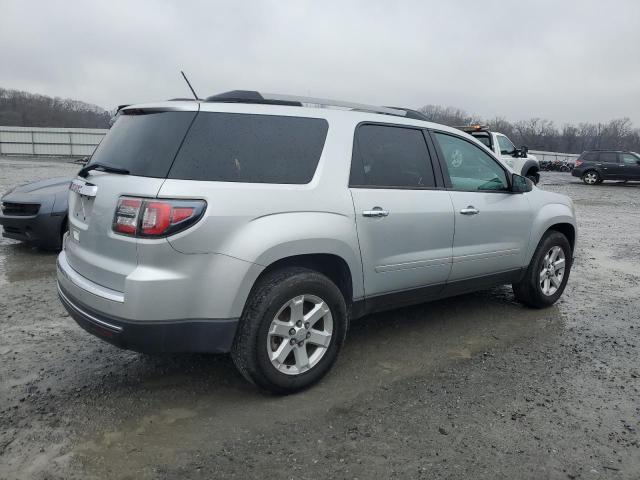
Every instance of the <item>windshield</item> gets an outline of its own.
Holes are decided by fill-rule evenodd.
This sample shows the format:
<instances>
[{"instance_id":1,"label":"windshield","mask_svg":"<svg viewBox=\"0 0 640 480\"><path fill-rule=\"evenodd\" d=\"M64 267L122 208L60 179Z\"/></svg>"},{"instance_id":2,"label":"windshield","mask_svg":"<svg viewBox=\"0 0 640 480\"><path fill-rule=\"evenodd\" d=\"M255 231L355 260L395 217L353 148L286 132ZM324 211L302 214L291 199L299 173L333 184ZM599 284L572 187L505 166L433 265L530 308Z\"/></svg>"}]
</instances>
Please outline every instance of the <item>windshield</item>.
<instances>
[{"instance_id":1,"label":"windshield","mask_svg":"<svg viewBox=\"0 0 640 480\"><path fill-rule=\"evenodd\" d=\"M98 163L120 169L128 170L131 175L161 178L165 178L188 128L197 112L180 112L170 111L139 114L120 114L104 139L97 148L88 165Z\"/></svg>"}]
</instances>

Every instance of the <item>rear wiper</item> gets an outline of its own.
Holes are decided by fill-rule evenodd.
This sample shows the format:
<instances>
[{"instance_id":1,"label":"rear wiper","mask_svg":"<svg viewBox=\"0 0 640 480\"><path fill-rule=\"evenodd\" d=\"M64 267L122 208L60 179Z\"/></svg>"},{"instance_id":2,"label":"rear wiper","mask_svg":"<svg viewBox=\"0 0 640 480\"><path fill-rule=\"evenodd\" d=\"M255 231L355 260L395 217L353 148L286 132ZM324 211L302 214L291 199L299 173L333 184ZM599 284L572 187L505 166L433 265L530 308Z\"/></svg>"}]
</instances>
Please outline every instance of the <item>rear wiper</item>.
<instances>
[{"instance_id":1,"label":"rear wiper","mask_svg":"<svg viewBox=\"0 0 640 480\"><path fill-rule=\"evenodd\" d=\"M124 175L128 175L130 173L128 170L111 166L109 165L98 162L90 164L84 167L78 172L78 176L86 178L88 174L91 170L99 170L104 172L120 174Z\"/></svg>"}]
</instances>

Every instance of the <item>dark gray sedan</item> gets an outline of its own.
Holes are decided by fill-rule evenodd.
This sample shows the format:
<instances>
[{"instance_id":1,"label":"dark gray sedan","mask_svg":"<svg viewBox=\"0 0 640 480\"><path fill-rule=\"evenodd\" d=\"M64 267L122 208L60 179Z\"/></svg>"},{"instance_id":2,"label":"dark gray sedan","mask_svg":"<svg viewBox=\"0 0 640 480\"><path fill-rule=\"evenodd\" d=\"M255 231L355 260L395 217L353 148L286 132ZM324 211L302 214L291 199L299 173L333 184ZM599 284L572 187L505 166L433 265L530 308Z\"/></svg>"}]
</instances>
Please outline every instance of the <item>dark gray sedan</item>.
<instances>
[{"instance_id":1,"label":"dark gray sedan","mask_svg":"<svg viewBox=\"0 0 640 480\"><path fill-rule=\"evenodd\" d=\"M2 225L4 237L27 242L44 249L59 250L62 245L62 237L67 228L68 198L68 190L71 179L66 177L58 177L18 186L6 193L1 199L0 225Z\"/></svg>"}]
</instances>

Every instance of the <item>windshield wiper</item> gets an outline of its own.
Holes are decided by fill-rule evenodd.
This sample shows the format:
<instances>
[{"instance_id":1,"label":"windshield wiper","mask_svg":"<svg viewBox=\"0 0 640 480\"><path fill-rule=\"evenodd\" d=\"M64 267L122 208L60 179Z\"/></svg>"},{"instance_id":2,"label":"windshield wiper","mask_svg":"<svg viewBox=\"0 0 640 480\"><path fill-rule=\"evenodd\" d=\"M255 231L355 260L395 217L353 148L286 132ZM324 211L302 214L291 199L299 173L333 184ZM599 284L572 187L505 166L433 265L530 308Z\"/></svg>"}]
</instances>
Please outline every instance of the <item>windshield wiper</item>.
<instances>
[{"instance_id":1,"label":"windshield wiper","mask_svg":"<svg viewBox=\"0 0 640 480\"><path fill-rule=\"evenodd\" d=\"M97 170L109 173L114 173L118 174L127 175L130 173L129 170L112 166L98 162L90 164L84 167L78 172L78 176L86 178L88 174L91 170Z\"/></svg>"}]
</instances>

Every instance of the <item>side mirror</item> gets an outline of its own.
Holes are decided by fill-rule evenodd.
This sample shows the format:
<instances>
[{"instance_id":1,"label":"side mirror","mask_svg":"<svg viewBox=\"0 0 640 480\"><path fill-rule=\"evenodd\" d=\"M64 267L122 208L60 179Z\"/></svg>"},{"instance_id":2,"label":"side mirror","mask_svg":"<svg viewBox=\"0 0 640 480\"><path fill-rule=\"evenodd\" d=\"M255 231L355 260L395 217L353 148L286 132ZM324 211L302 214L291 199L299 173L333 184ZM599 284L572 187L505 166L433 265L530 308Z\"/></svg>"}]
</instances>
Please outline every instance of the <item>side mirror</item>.
<instances>
[{"instance_id":1,"label":"side mirror","mask_svg":"<svg viewBox=\"0 0 640 480\"><path fill-rule=\"evenodd\" d=\"M526 146L521 146L520 150L522 159L523 158L526 158L528 153L528 147Z\"/></svg>"},{"instance_id":2,"label":"side mirror","mask_svg":"<svg viewBox=\"0 0 640 480\"><path fill-rule=\"evenodd\" d=\"M533 182L527 178L520 175L513 173L511 179L511 193L524 193L532 191L533 187Z\"/></svg>"}]
</instances>

